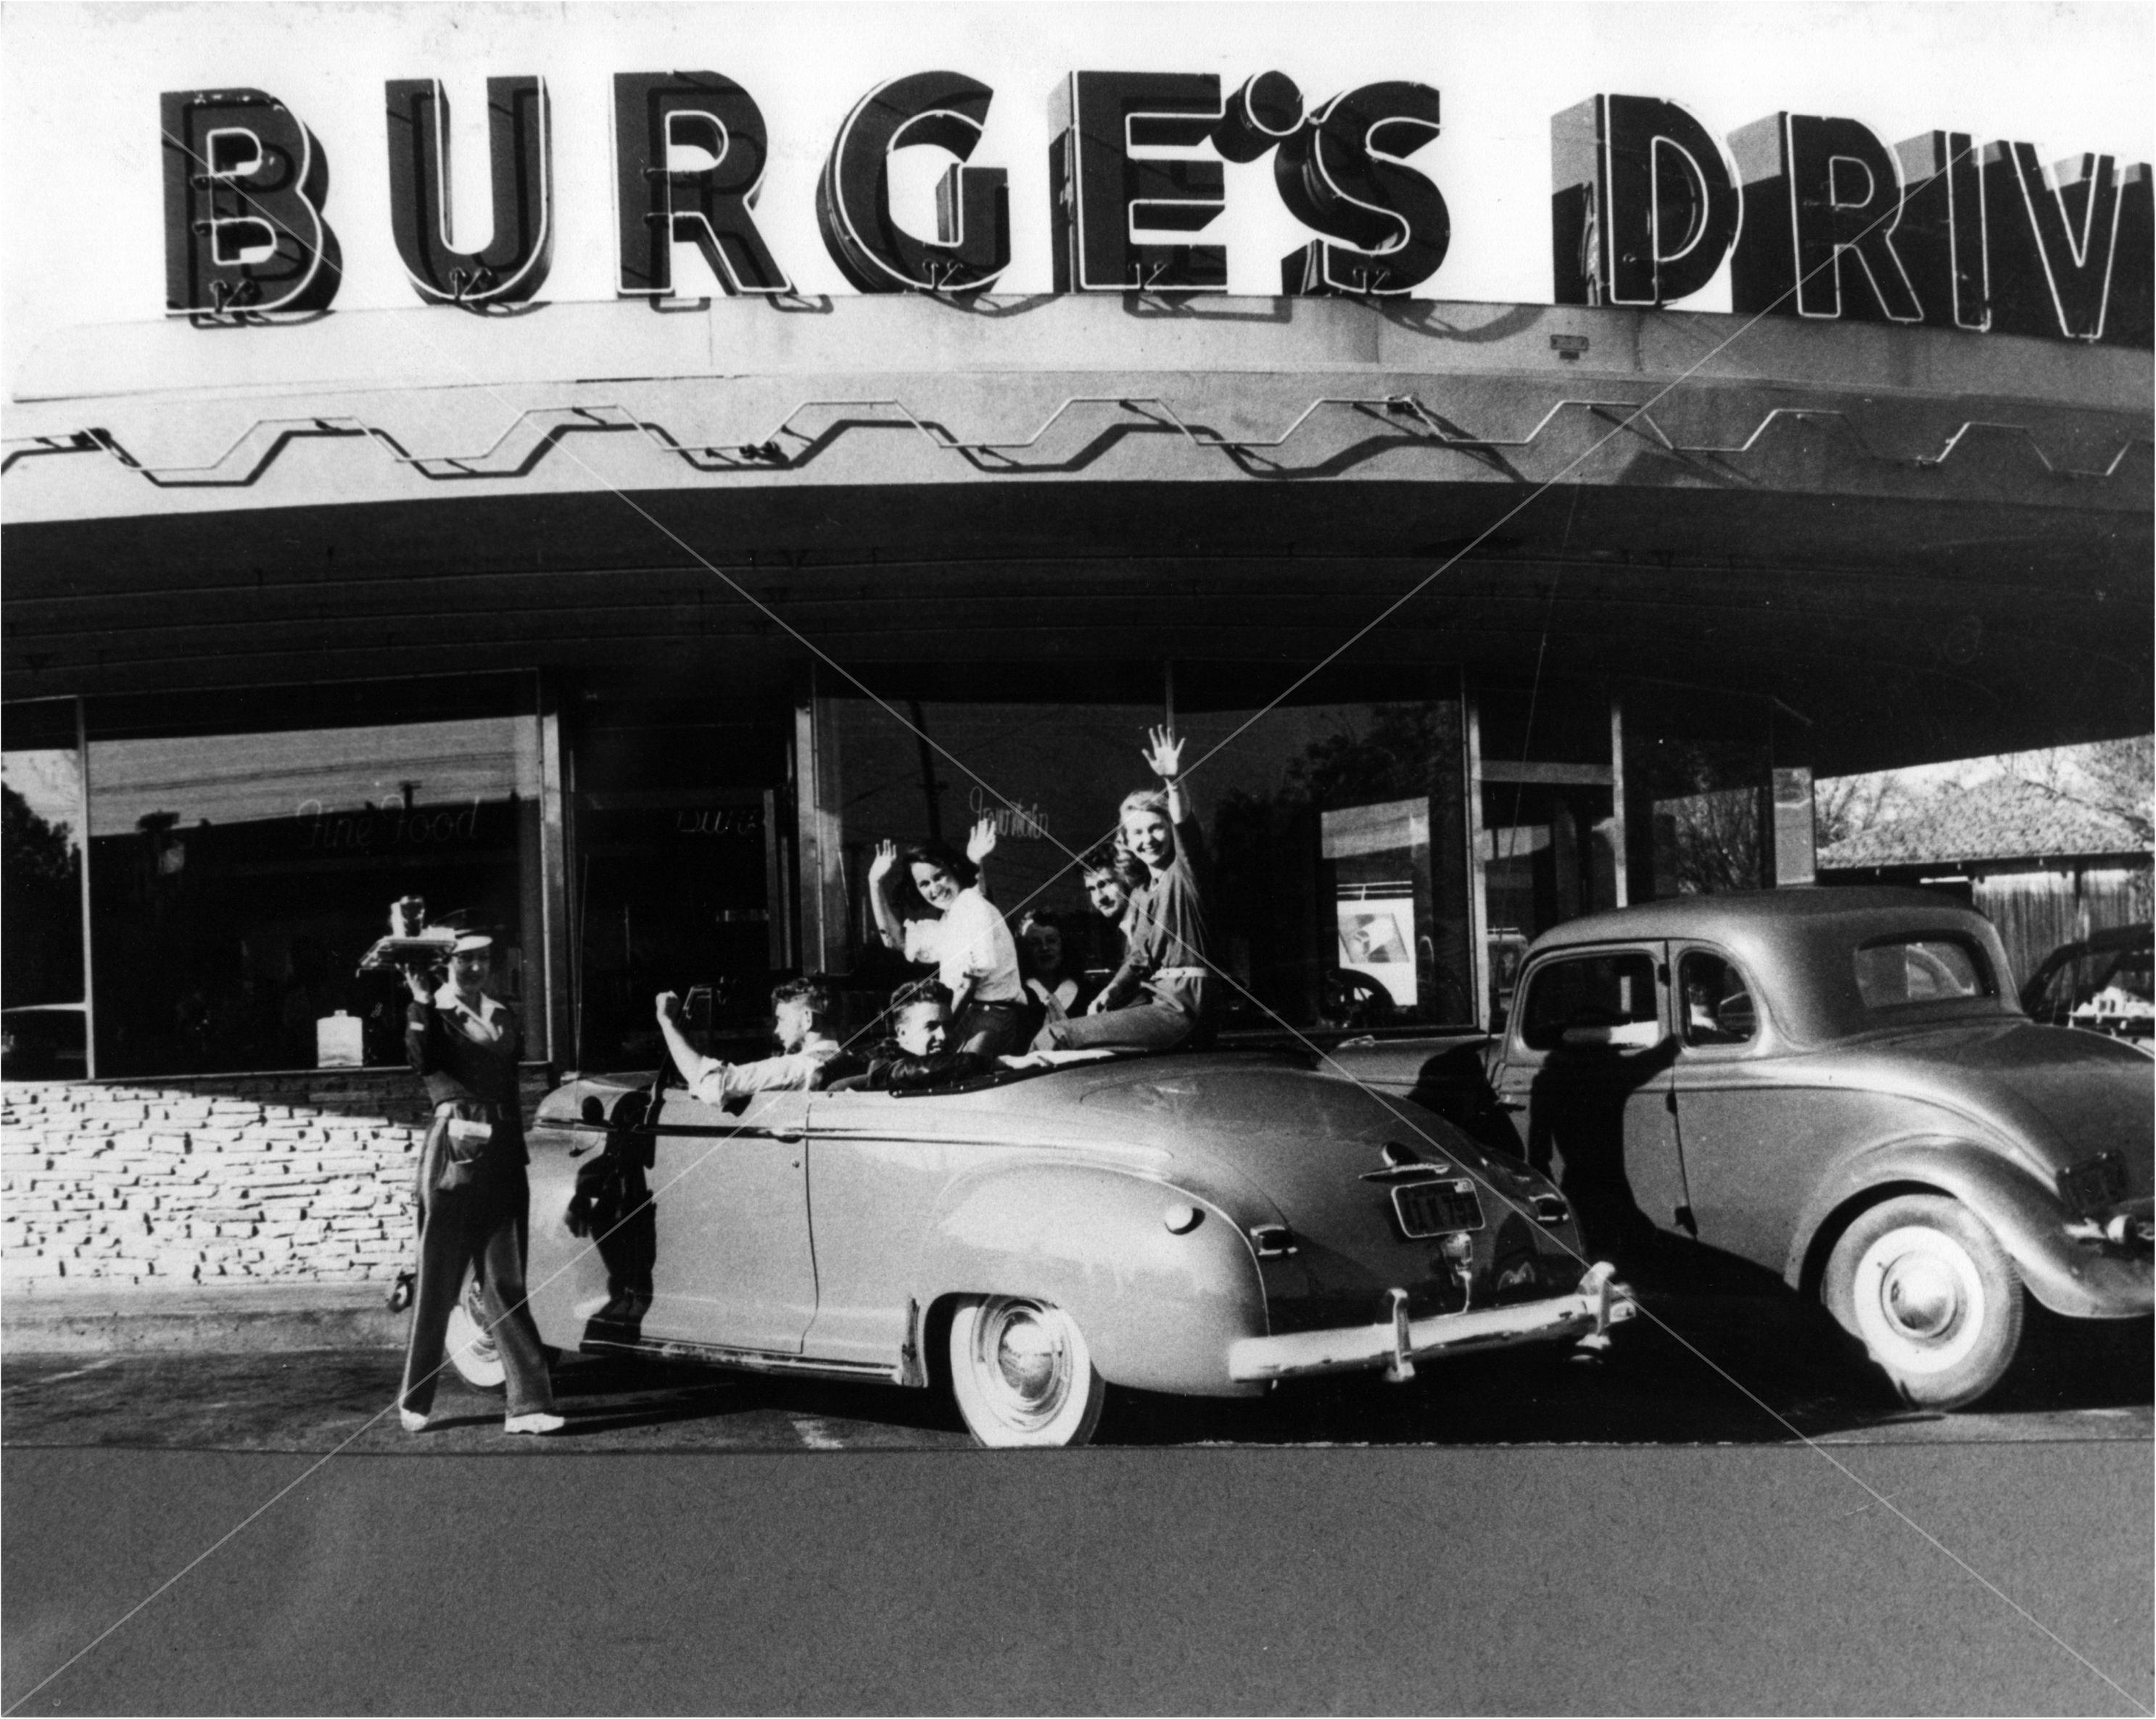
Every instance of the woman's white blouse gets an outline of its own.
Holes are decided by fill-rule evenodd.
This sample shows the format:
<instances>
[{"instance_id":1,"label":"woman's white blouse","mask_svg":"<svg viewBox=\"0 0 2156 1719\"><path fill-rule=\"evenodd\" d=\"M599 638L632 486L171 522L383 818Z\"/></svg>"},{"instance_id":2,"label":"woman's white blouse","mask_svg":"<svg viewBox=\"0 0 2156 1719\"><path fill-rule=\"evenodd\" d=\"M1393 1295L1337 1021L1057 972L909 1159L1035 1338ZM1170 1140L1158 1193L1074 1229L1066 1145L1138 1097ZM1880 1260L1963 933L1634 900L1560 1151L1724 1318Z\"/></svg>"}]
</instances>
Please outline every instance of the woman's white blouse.
<instances>
[{"instance_id":1,"label":"woman's white blouse","mask_svg":"<svg viewBox=\"0 0 2156 1719\"><path fill-rule=\"evenodd\" d=\"M909 920L904 925L904 953L910 961L937 965L940 983L954 993L968 980L973 981L971 999L982 1002L1018 1002L1024 999L1015 943L1001 914L973 886L961 891L941 919Z\"/></svg>"}]
</instances>

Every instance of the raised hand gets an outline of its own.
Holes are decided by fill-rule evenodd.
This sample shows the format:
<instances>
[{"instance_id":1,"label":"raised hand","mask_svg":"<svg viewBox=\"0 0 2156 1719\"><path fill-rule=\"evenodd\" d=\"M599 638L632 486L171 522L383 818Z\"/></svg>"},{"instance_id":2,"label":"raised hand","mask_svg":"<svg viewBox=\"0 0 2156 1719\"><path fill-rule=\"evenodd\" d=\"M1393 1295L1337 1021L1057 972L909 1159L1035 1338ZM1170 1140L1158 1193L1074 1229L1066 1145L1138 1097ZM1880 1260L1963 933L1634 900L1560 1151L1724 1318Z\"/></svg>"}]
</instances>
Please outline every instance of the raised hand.
<instances>
[{"instance_id":1,"label":"raised hand","mask_svg":"<svg viewBox=\"0 0 2156 1719\"><path fill-rule=\"evenodd\" d=\"M654 1008L657 1019L662 1023L678 1021L680 1009L680 999L678 994L670 991L660 993L655 997Z\"/></svg>"},{"instance_id":2,"label":"raised hand","mask_svg":"<svg viewBox=\"0 0 2156 1719\"><path fill-rule=\"evenodd\" d=\"M977 867L995 849L998 839L994 818L992 814L982 817L973 827L966 848L967 858Z\"/></svg>"},{"instance_id":3,"label":"raised hand","mask_svg":"<svg viewBox=\"0 0 2156 1719\"><path fill-rule=\"evenodd\" d=\"M868 875L870 885L880 884L897 864L897 849L895 841L886 839L878 844Z\"/></svg>"},{"instance_id":4,"label":"raised hand","mask_svg":"<svg viewBox=\"0 0 2156 1719\"><path fill-rule=\"evenodd\" d=\"M1172 779L1178 775L1181 753L1185 742L1175 737L1172 727L1155 726L1149 730L1151 746L1142 753L1149 767L1156 775L1165 780Z\"/></svg>"}]
</instances>

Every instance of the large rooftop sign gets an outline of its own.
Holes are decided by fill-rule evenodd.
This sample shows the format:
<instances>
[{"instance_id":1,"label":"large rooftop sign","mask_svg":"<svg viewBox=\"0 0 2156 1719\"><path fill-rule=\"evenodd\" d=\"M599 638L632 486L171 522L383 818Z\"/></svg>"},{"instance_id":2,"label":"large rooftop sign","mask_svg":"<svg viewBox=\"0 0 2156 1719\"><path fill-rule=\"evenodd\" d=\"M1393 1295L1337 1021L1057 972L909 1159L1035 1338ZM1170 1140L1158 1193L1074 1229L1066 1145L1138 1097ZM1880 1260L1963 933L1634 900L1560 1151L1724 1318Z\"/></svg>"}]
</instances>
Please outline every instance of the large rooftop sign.
<instances>
[{"instance_id":1,"label":"large rooftop sign","mask_svg":"<svg viewBox=\"0 0 2156 1719\"><path fill-rule=\"evenodd\" d=\"M2087 154L2046 168L2033 145L1934 131L1891 146L1858 119L1779 112L1717 138L1679 103L1635 95L1597 95L1552 120L1552 295L1557 303L1662 306L1698 294L1728 262L1732 310L1818 320L1862 320L2150 346L2153 224L2149 167ZM1185 294L1226 290L1227 248L1204 237L1226 206L1224 163L1270 160L1277 197L1313 238L1279 260L1282 294L1405 296L1437 280L1452 239L1443 185L1410 159L1440 134L1440 92L1419 82L1378 81L1313 100L1286 74L1267 70L1227 93L1215 74L1077 71L1056 90L1045 174L1020 176L1020 193L1050 201L1057 291ZM301 116L261 90L193 90L162 95L167 311L249 321L328 308L341 277L325 152ZM1011 263L1011 167L973 160L994 91L955 71L894 78L860 98L834 137L814 196L818 227L833 261L858 291L963 295L991 288ZM727 293L788 295L793 280L757 223L771 133L752 92L718 72L638 72L613 79L616 290L625 298L674 296L673 246L693 244ZM424 301L480 309L528 304L544 286L557 235L547 86L530 76L487 80L492 236L482 249L459 252L450 242L448 98L435 80L394 80L385 85L391 233L413 288ZM956 157L941 178L935 236L908 230L892 214L891 158L926 145Z\"/></svg>"}]
</instances>

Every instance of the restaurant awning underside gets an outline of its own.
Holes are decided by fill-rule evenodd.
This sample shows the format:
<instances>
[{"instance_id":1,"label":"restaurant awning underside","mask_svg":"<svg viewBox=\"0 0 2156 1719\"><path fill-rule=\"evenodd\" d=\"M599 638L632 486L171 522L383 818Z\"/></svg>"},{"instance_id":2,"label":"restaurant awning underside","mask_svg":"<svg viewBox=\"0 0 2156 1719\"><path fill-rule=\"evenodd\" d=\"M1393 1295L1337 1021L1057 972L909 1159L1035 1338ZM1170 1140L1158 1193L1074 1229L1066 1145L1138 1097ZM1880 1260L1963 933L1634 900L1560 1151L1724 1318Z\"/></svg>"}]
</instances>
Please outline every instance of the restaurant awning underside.
<instances>
[{"instance_id":1,"label":"restaurant awning underside","mask_svg":"<svg viewBox=\"0 0 2156 1719\"><path fill-rule=\"evenodd\" d=\"M1252 695L1331 656L1337 668L1458 662L1481 674L1609 676L1727 698L1773 698L1808 725L1819 768L1847 770L2146 731L2152 698L2151 464L2148 354L1935 332L1545 307L1420 305L1421 321L1342 302L1212 301L1185 317L1114 300L1053 300L986 321L923 302L840 301L812 319L734 303L670 320L611 307L564 307L624 318L698 350L636 354L638 374L594 380L602 358L565 336L541 374L480 370L452 385L419 376L415 337L484 355L478 318L377 316L374 344L316 345L301 382L127 388L103 357L8 411L6 651L9 697L242 685L543 665L777 685L819 655L898 690L944 674L940 696L1013 682L1034 664L1081 683L1086 666L1172 659L1194 688L1214 670ZM300 331L167 330L159 337L234 341Z\"/></svg>"}]
</instances>

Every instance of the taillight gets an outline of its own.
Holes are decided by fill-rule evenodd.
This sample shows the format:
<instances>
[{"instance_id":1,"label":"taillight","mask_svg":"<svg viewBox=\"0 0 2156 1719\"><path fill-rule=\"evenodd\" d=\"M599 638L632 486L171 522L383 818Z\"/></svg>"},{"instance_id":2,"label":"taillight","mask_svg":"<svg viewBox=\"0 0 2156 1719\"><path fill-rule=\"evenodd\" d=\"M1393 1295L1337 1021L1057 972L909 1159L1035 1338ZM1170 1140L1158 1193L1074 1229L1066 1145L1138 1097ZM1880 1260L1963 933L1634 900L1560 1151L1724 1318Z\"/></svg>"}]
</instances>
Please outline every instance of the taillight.
<instances>
[{"instance_id":1,"label":"taillight","mask_svg":"<svg viewBox=\"0 0 2156 1719\"><path fill-rule=\"evenodd\" d=\"M2123 1155L2113 1149L2084 1160L2060 1172L2057 1178L2061 1196L2071 1210L2081 1215L2092 1215L2112 1205L2124 1197L2128 1180Z\"/></svg>"}]
</instances>

